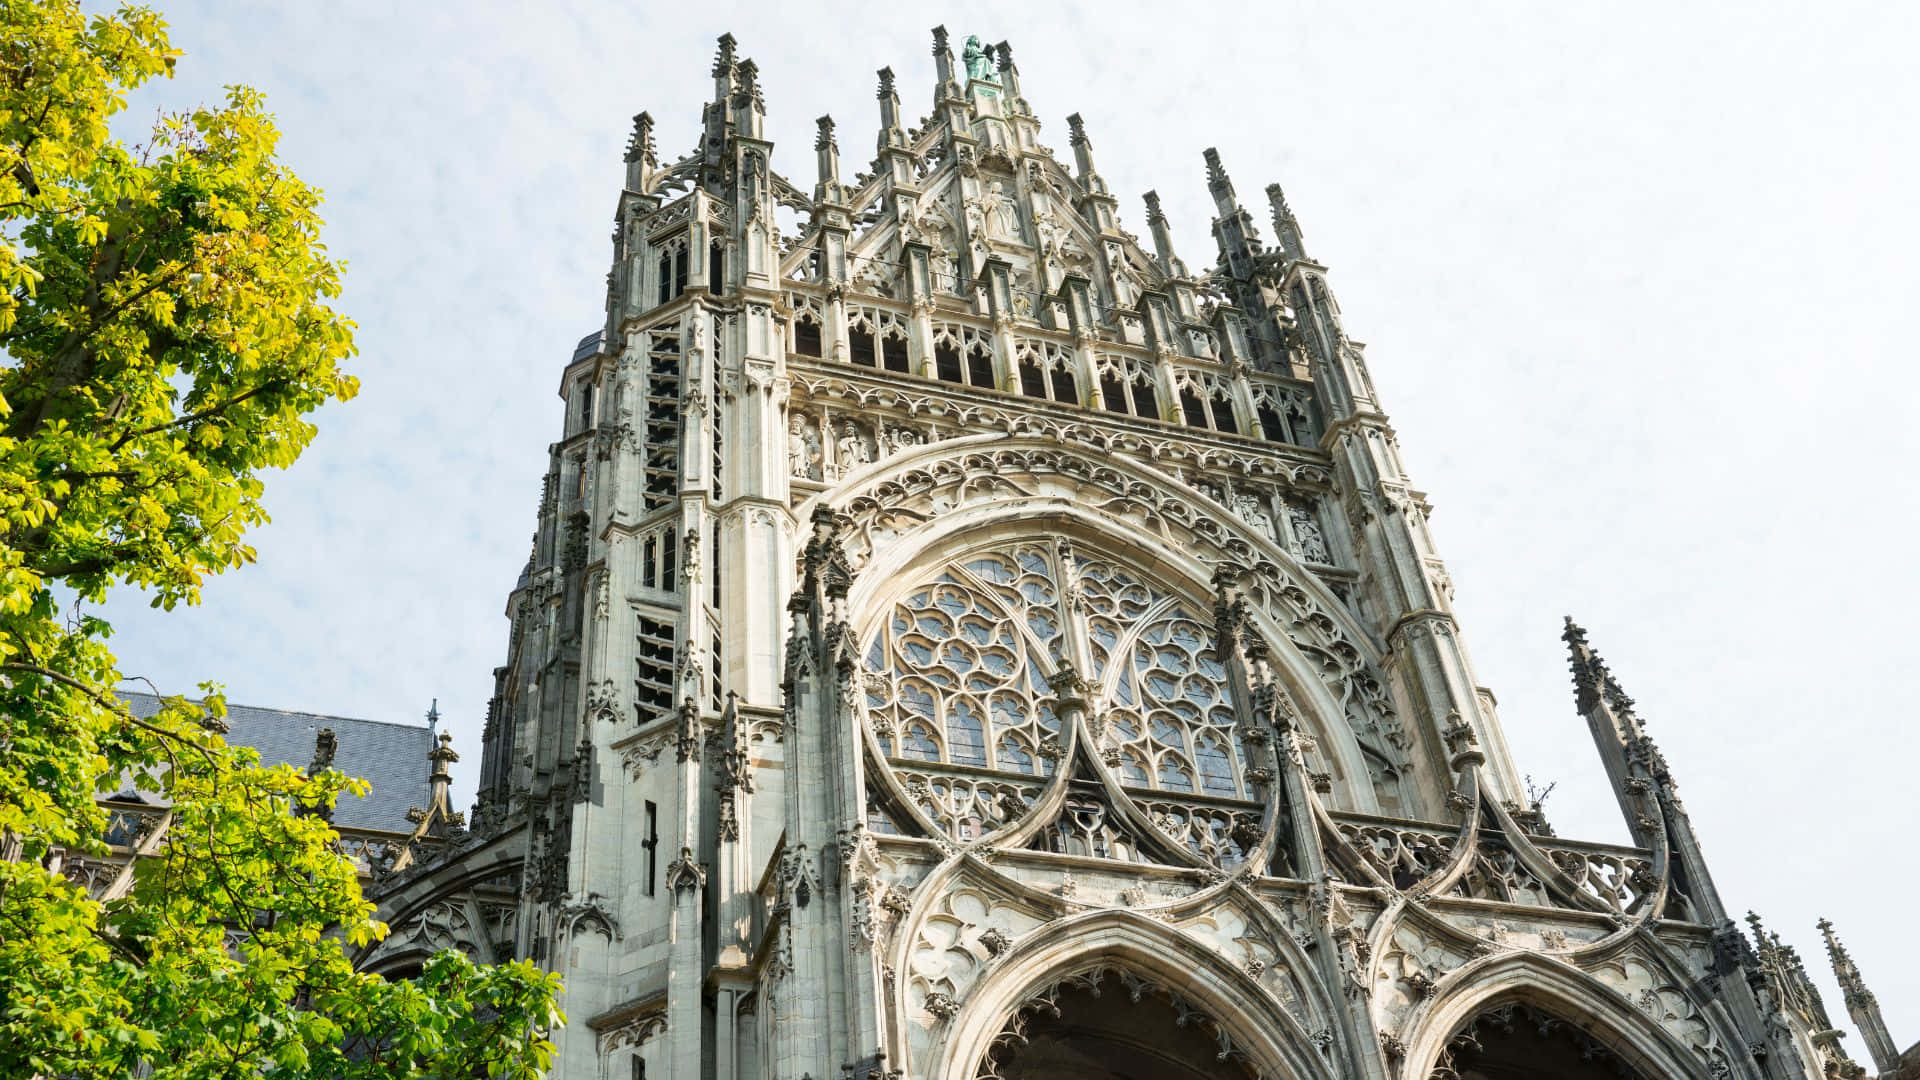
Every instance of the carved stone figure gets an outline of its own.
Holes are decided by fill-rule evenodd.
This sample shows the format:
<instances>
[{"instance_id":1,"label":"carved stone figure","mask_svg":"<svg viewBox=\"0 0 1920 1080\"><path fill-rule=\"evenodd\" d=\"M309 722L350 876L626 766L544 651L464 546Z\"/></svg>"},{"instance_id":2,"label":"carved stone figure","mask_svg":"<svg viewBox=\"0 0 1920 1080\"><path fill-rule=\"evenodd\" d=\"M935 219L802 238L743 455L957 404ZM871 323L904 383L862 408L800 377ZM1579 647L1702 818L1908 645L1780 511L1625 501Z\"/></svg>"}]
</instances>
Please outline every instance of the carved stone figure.
<instances>
[{"instance_id":1,"label":"carved stone figure","mask_svg":"<svg viewBox=\"0 0 1920 1080\"><path fill-rule=\"evenodd\" d=\"M819 433L812 420L801 416L793 416L789 426L789 463L792 475L798 479L821 480L821 463L822 451Z\"/></svg>"},{"instance_id":2,"label":"carved stone figure","mask_svg":"<svg viewBox=\"0 0 1920 1080\"><path fill-rule=\"evenodd\" d=\"M1258 496L1248 493L1240 493L1235 498L1234 509L1237 516L1249 526L1263 536L1270 539L1274 538L1274 523L1271 515Z\"/></svg>"},{"instance_id":3,"label":"carved stone figure","mask_svg":"<svg viewBox=\"0 0 1920 1080\"><path fill-rule=\"evenodd\" d=\"M1024 239L1018 202L1000 180L995 180L989 183L988 200L991 211L990 226L992 234L1009 240L1020 241Z\"/></svg>"},{"instance_id":4,"label":"carved stone figure","mask_svg":"<svg viewBox=\"0 0 1920 1080\"><path fill-rule=\"evenodd\" d=\"M1295 543L1295 555L1305 561L1325 564L1331 562L1331 555L1312 508L1290 500L1287 509L1289 522Z\"/></svg>"},{"instance_id":5,"label":"carved stone figure","mask_svg":"<svg viewBox=\"0 0 1920 1080\"><path fill-rule=\"evenodd\" d=\"M833 478L837 479L872 461L872 454L869 449L864 435L852 421L842 421L835 445L835 459L833 465Z\"/></svg>"},{"instance_id":6,"label":"carved stone figure","mask_svg":"<svg viewBox=\"0 0 1920 1080\"><path fill-rule=\"evenodd\" d=\"M971 35L967 40L964 46L962 57L968 79L994 83L998 82L993 54L983 45L978 35Z\"/></svg>"}]
</instances>

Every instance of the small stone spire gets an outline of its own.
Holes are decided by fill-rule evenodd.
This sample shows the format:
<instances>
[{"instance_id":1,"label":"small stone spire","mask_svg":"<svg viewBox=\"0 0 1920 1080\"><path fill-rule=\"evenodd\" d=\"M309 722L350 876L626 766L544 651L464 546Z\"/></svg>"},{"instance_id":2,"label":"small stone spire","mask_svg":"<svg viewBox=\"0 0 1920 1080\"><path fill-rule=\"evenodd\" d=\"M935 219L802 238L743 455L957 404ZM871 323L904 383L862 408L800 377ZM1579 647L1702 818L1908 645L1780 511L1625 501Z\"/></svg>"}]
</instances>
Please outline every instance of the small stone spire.
<instances>
[{"instance_id":1,"label":"small stone spire","mask_svg":"<svg viewBox=\"0 0 1920 1080\"><path fill-rule=\"evenodd\" d=\"M717 80L726 80L730 83L735 70L736 40L731 33L722 33L718 39L718 50L711 74Z\"/></svg>"},{"instance_id":2,"label":"small stone spire","mask_svg":"<svg viewBox=\"0 0 1920 1080\"><path fill-rule=\"evenodd\" d=\"M814 147L816 151L818 181L815 193L815 202L839 202L841 188L838 157L839 152L835 135L835 124L830 116L822 116L817 119L817 132Z\"/></svg>"},{"instance_id":3,"label":"small stone spire","mask_svg":"<svg viewBox=\"0 0 1920 1080\"><path fill-rule=\"evenodd\" d=\"M1183 277L1187 275L1186 268L1174 253L1171 239L1169 226L1156 191L1147 191L1143 197L1146 208L1147 219L1158 262L1163 272L1174 277Z\"/></svg>"},{"instance_id":4,"label":"small stone spire","mask_svg":"<svg viewBox=\"0 0 1920 1080\"><path fill-rule=\"evenodd\" d=\"M993 47L999 81L1009 99L1017 106L1020 100L1017 69L1014 64L1010 44L1006 41L1002 41Z\"/></svg>"},{"instance_id":5,"label":"small stone spire","mask_svg":"<svg viewBox=\"0 0 1920 1080\"><path fill-rule=\"evenodd\" d=\"M649 112L643 110L633 118L633 129L626 151L625 160L629 163L644 161L653 165L657 160L653 128L654 122Z\"/></svg>"},{"instance_id":6,"label":"small stone spire","mask_svg":"<svg viewBox=\"0 0 1920 1080\"><path fill-rule=\"evenodd\" d=\"M905 139L900 120L900 101L895 85L895 77L891 67L884 67L878 70L878 89L876 94L880 108L880 130L878 138L878 149L883 150L891 146L904 144Z\"/></svg>"},{"instance_id":7,"label":"small stone spire","mask_svg":"<svg viewBox=\"0 0 1920 1080\"><path fill-rule=\"evenodd\" d=\"M1075 113L1067 117L1070 133L1070 143L1073 148L1078 176L1083 179L1096 174L1092 158L1091 143L1086 133L1082 115Z\"/></svg>"},{"instance_id":8,"label":"small stone spire","mask_svg":"<svg viewBox=\"0 0 1920 1080\"><path fill-rule=\"evenodd\" d=\"M932 52L936 67L936 100L958 95L959 90L954 81L953 58L947 29L942 25L932 29Z\"/></svg>"},{"instance_id":9,"label":"small stone spire","mask_svg":"<svg viewBox=\"0 0 1920 1080\"><path fill-rule=\"evenodd\" d=\"M1876 1068L1883 1073L1891 1073L1899 1064L1899 1051L1884 1021L1876 998L1866 985L1859 969L1844 946L1838 941L1830 921L1822 917L1816 925L1822 934L1836 980L1841 988L1846 1008L1865 1041Z\"/></svg>"},{"instance_id":10,"label":"small stone spire","mask_svg":"<svg viewBox=\"0 0 1920 1080\"><path fill-rule=\"evenodd\" d=\"M1217 211L1221 217L1228 217L1238 213L1239 207L1232 183L1224 169L1217 148L1208 147L1204 152L1209 190L1215 200Z\"/></svg>"},{"instance_id":11,"label":"small stone spire","mask_svg":"<svg viewBox=\"0 0 1920 1080\"><path fill-rule=\"evenodd\" d=\"M1302 231L1286 200L1280 184L1272 182L1266 189L1276 233L1283 257L1289 263L1306 258Z\"/></svg>"}]
</instances>

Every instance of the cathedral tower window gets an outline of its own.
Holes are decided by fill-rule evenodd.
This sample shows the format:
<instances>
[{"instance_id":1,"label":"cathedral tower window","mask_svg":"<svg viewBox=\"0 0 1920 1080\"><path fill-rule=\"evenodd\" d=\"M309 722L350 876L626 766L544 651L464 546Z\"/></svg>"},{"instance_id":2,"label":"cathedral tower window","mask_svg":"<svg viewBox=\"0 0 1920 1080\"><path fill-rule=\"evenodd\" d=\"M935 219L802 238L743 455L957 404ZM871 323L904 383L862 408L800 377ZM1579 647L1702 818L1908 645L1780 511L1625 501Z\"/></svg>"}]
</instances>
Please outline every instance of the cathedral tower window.
<instances>
[{"instance_id":1,"label":"cathedral tower window","mask_svg":"<svg viewBox=\"0 0 1920 1080\"><path fill-rule=\"evenodd\" d=\"M641 725L668 716L673 710L675 656L673 624L642 615L638 620L636 648L636 703Z\"/></svg>"},{"instance_id":2,"label":"cathedral tower window","mask_svg":"<svg viewBox=\"0 0 1920 1080\"><path fill-rule=\"evenodd\" d=\"M724 293L726 286L726 276L725 267L726 249L722 243L716 241L710 244L708 259L708 289L710 293L717 294Z\"/></svg>"},{"instance_id":3,"label":"cathedral tower window","mask_svg":"<svg viewBox=\"0 0 1920 1080\"><path fill-rule=\"evenodd\" d=\"M964 384L965 378L962 367L959 349L950 342L943 341L935 344L935 358L936 375L939 380Z\"/></svg>"},{"instance_id":4,"label":"cathedral tower window","mask_svg":"<svg viewBox=\"0 0 1920 1080\"><path fill-rule=\"evenodd\" d=\"M793 351L800 355L817 358L823 355L821 325L810 313L806 313L799 316L793 324Z\"/></svg>"},{"instance_id":5,"label":"cathedral tower window","mask_svg":"<svg viewBox=\"0 0 1920 1080\"><path fill-rule=\"evenodd\" d=\"M1247 754L1240 742L1225 669L1212 658L1204 607L1103 556L1084 552L1076 564L1049 542L1032 541L981 551L946 563L903 591L865 641L865 713L884 754L912 775L903 781L925 792L921 807L959 837L986 830L1008 814L1009 801L1030 803L1059 762L1042 748L1068 742L1049 681L1080 648L1089 659L1090 715L1100 717L1093 753L1108 764L1122 788L1223 800L1219 812L1154 812L1204 857L1234 861L1242 855L1216 824L1252 805L1243 777ZM1070 604L1061 583L1073 573L1082 601ZM981 769L1009 778L1010 784L980 779Z\"/></svg>"},{"instance_id":6,"label":"cathedral tower window","mask_svg":"<svg viewBox=\"0 0 1920 1080\"><path fill-rule=\"evenodd\" d=\"M656 269L657 304L666 304L686 291L689 270L688 243L685 234L670 239L657 248Z\"/></svg>"}]
</instances>

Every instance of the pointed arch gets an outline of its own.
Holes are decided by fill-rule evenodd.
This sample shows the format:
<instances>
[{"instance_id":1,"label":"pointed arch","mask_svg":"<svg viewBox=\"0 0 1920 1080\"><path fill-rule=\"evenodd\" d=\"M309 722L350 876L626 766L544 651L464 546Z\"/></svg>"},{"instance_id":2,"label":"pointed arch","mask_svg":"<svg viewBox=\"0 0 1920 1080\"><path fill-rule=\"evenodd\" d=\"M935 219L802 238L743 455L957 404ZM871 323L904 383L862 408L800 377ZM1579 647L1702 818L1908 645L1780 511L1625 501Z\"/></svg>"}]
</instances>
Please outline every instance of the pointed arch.
<instances>
[{"instance_id":1,"label":"pointed arch","mask_svg":"<svg viewBox=\"0 0 1920 1080\"><path fill-rule=\"evenodd\" d=\"M899 594L949 561L988 547L1060 537L1155 579L1197 612L1211 612L1211 574L1221 561L1254 567L1269 601L1256 607L1255 623L1274 649L1277 672L1311 723L1344 808L1370 813L1380 810L1356 723L1369 716L1381 724L1395 723L1386 699L1379 651L1341 602L1270 537L1259 535L1203 493L1147 464L1116 454L1041 437L988 435L929 444L859 469L813 501L835 506L850 522L848 548L858 572L848 607L861 640Z\"/></svg>"},{"instance_id":2,"label":"pointed arch","mask_svg":"<svg viewBox=\"0 0 1920 1080\"><path fill-rule=\"evenodd\" d=\"M1644 1076L1678 1080L1713 1080L1717 1076L1739 1075L1733 1071L1717 1073L1707 1060L1608 985L1584 971L1537 953L1511 952L1466 965L1444 981L1435 1002L1414 1017L1409 1029L1397 1034L1406 1051L1407 1076L1427 1076L1434 1070L1451 1039L1483 1012L1511 1002L1525 1004L1577 1027L1583 1034L1608 1048Z\"/></svg>"},{"instance_id":3,"label":"pointed arch","mask_svg":"<svg viewBox=\"0 0 1920 1080\"><path fill-rule=\"evenodd\" d=\"M1337 1074L1300 1023L1242 972L1206 946L1140 914L1124 910L1103 910L1054 922L1018 941L973 988L945 1027L930 1059L929 1076L971 1078L997 1038L1027 1000L1059 983L1109 970L1166 990L1203 1019L1225 1053L1243 1054L1254 1074L1290 1080L1331 1080Z\"/></svg>"}]
</instances>

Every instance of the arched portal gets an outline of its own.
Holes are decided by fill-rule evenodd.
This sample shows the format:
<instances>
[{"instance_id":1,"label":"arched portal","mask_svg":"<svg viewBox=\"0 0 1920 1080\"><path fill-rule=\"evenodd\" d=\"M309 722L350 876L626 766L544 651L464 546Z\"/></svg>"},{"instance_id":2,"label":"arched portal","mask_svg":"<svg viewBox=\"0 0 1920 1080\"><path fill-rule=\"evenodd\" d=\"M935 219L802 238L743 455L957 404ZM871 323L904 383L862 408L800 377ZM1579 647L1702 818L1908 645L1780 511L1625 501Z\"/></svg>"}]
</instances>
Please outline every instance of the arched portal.
<instances>
[{"instance_id":1,"label":"arched portal","mask_svg":"<svg viewBox=\"0 0 1920 1080\"><path fill-rule=\"evenodd\" d=\"M1171 991L1117 969L1097 969L1053 986L1022 1004L988 1050L974 1074L976 1080L1251 1080L1259 1075L1244 1052L1234 1046L1224 1030Z\"/></svg>"},{"instance_id":2,"label":"arched portal","mask_svg":"<svg viewBox=\"0 0 1920 1080\"><path fill-rule=\"evenodd\" d=\"M1645 1080L1644 1076L1604 1042L1575 1024L1523 1001L1508 1001L1476 1012L1449 1040L1431 1075L1434 1080L1532 1080L1549 1076L1561 1080Z\"/></svg>"}]
</instances>

